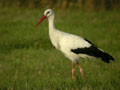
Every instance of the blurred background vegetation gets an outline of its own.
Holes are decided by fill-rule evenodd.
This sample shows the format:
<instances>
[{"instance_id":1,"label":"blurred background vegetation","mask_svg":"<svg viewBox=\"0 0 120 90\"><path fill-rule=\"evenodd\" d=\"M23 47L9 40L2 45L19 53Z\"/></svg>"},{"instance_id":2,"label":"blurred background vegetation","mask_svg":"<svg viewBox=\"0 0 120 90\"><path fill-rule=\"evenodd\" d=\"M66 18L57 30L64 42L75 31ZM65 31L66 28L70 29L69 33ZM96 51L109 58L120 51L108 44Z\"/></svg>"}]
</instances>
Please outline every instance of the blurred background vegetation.
<instances>
[{"instance_id":1,"label":"blurred background vegetation","mask_svg":"<svg viewBox=\"0 0 120 90\"><path fill-rule=\"evenodd\" d=\"M78 8L84 10L113 10L111 9L115 10L120 8L120 0L0 0L0 7L7 7L5 6L10 7L21 7L36 8L41 8L45 7L43 8L47 7L46 8L50 7L51 8L55 7L56 8L61 8L59 9L64 8L62 9L69 8Z\"/></svg>"}]
</instances>

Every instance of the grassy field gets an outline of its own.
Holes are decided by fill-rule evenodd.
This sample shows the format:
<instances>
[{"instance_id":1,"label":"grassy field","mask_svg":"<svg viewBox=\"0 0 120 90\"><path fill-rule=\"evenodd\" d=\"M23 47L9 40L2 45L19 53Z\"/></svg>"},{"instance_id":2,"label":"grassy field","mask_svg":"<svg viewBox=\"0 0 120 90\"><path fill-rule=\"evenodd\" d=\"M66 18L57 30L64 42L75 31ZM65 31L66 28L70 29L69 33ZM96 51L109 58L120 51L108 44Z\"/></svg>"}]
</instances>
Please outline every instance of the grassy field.
<instances>
[{"instance_id":1,"label":"grassy field","mask_svg":"<svg viewBox=\"0 0 120 90\"><path fill-rule=\"evenodd\" d=\"M72 65L71 61L65 58L63 54L55 49L51 44L49 40L48 31L48 21L46 20L43 22L36 29L35 25L42 15L45 10L35 9L15 9L1 8L0 11L0 90L120 90L120 11L93 11L89 12L76 10L55 10L55 24L56 28L66 32L79 35L86 38L91 41L99 47L103 49L104 51L108 52L115 58L115 62L111 62L110 64L106 64L99 59L93 60L84 59L80 59L79 62L82 67L84 72L85 78L83 81L76 65L75 77L75 81L71 79L71 73Z\"/></svg>"}]
</instances>

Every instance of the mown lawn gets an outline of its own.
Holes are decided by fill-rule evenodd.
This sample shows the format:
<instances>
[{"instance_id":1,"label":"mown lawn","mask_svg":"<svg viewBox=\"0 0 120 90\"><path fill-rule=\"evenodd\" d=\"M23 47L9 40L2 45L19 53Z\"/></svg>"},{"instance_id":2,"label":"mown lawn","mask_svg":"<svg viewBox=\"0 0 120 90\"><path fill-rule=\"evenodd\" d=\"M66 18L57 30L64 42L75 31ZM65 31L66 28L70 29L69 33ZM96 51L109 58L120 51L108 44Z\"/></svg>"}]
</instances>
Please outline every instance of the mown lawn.
<instances>
[{"instance_id":1,"label":"mown lawn","mask_svg":"<svg viewBox=\"0 0 120 90\"><path fill-rule=\"evenodd\" d=\"M63 31L70 33L79 35L84 37L91 41L99 47L105 51L110 53L115 59L115 62L111 62L110 64L106 64L99 59L93 60L84 59L80 59L79 62L82 67L84 72L85 78L86 79L82 80L76 65L75 77L75 81L71 79L71 73L72 65L71 61L65 58L63 54L55 49L51 44L49 40L48 31L48 24L47 20L43 21L36 29L35 25L42 15L44 11L43 9L29 9L19 8L15 9L11 8L10 9L6 8L0 8L0 90L120 90L120 11L91 11L91 12L76 10L55 10L55 27Z\"/></svg>"}]
</instances>

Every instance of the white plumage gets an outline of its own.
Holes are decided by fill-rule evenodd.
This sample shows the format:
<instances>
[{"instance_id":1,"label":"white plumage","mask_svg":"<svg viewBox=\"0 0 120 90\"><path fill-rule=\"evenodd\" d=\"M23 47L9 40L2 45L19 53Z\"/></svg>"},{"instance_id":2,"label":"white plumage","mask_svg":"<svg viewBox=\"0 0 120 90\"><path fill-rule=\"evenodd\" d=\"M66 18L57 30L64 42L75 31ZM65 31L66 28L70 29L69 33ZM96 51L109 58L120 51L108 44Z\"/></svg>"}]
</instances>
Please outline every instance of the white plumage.
<instances>
[{"instance_id":1,"label":"white plumage","mask_svg":"<svg viewBox=\"0 0 120 90\"><path fill-rule=\"evenodd\" d=\"M51 12L51 14L48 18L49 22L49 33L50 39L52 43L56 48L57 49L64 53L66 57L67 57L74 62L79 59L80 56L83 57L86 55L77 55L69 50L74 49L75 49L79 47L80 48L88 47L92 45L91 44L84 40L82 37L74 35L68 33L62 32L56 29L54 25L54 14L52 10L50 9L49 9L45 11L44 15L46 15L47 12Z\"/></svg>"},{"instance_id":2,"label":"white plumage","mask_svg":"<svg viewBox=\"0 0 120 90\"><path fill-rule=\"evenodd\" d=\"M83 74L81 66L78 63L79 56L80 57L85 58L89 58L93 57L100 58L104 61L108 63L110 60L114 60L113 57L106 53L102 50L99 49L89 41L79 36L63 32L56 29L54 25L54 13L51 9L47 9L44 13L43 17L40 20L37 24L36 26L37 26L47 17L48 17L49 25L49 35L51 42L55 48L59 50L68 58L73 62L72 77L73 80L74 76L74 69L75 71L74 63L77 63L78 66L81 74L83 78Z\"/></svg>"}]
</instances>

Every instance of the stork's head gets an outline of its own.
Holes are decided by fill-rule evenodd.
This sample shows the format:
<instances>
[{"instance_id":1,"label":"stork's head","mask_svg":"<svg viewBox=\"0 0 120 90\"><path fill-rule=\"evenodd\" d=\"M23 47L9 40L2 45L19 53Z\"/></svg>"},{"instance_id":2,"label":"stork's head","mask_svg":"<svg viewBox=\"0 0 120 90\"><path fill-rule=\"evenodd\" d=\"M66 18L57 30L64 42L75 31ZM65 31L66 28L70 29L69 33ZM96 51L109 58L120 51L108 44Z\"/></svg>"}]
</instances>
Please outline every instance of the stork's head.
<instances>
[{"instance_id":1,"label":"stork's head","mask_svg":"<svg viewBox=\"0 0 120 90\"><path fill-rule=\"evenodd\" d=\"M45 10L45 11L43 15L40 20L36 25L37 26L47 17L49 17L53 15L53 13L52 9L49 9Z\"/></svg>"},{"instance_id":2,"label":"stork's head","mask_svg":"<svg viewBox=\"0 0 120 90\"><path fill-rule=\"evenodd\" d=\"M53 13L52 9L47 9L46 11L45 9L44 16L48 17L52 15L53 15Z\"/></svg>"}]
</instances>

